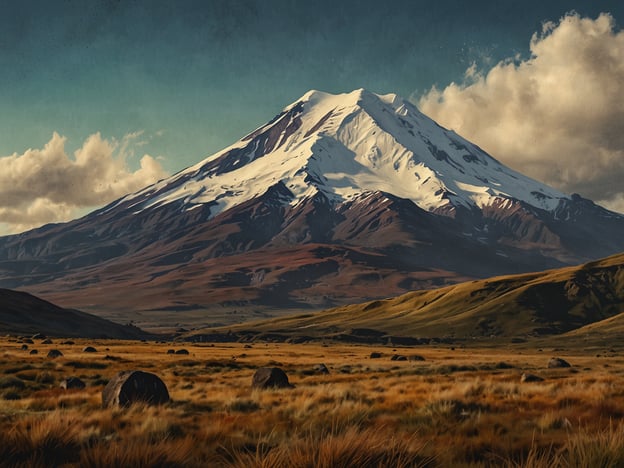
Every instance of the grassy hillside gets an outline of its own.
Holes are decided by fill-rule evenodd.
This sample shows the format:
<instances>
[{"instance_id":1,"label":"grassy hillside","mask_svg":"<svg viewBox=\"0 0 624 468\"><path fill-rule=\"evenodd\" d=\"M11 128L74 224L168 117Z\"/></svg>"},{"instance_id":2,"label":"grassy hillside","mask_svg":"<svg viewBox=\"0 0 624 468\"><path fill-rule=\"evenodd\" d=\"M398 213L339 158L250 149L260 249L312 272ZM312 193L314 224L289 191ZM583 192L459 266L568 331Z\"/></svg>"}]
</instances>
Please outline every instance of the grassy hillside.
<instances>
[{"instance_id":1,"label":"grassy hillside","mask_svg":"<svg viewBox=\"0 0 624 468\"><path fill-rule=\"evenodd\" d=\"M536 273L499 277L464 283L439 289L412 292L398 297L336 308L322 312L247 323L229 328L234 332L249 330L256 332L272 332L294 335L329 336L333 334L348 333L350 329L367 328L393 335L420 337L473 338L496 337L528 337L561 334L616 316L624 311L624 253L578 266Z\"/></svg>"},{"instance_id":2,"label":"grassy hillside","mask_svg":"<svg viewBox=\"0 0 624 468\"><path fill-rule=\"evenodd\" d=\"M65 309L27 293L5 289L0 289L0 333L21 334L25 335L39 333L51 336L76 337L135 339L145 337L146 334L136 327L121 325L77 310Z\"/></svg>"}]
</instances>

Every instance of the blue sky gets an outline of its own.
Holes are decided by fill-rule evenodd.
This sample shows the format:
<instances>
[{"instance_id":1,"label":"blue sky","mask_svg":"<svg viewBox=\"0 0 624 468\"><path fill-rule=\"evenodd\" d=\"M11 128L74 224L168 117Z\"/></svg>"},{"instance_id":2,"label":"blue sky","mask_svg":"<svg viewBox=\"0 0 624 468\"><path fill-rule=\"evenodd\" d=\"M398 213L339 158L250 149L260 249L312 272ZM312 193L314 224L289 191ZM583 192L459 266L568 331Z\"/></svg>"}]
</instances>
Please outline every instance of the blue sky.
<instances>
[{"instance_id":1,"label":"blue sky","mask_svg":"<svg viewBox=\"0 0 624 468\"><path fill-rule=\"evenodd\" d=\"M166 172L173 173L227 146L274 115L311 88L340 93L363 87L379 93L395 92L416 101L434 85L441 89L453 82L460 82L471 63L484 70L509 57L529 58L529 41L545 21L557 21L572 9L582 17L596 18L601 12L610 12L616 23L624 18L624 4L620 1L389 1L208 0L204 1L4 1L0 18L0 156L21 155L29 148L43 148L56 132L66 138L64 149L70 157L92 135L100 132L102 140L134 143L126 162L134 171L143 152L157 158Z\"/></svg>"},{"instance_id":2,"label":"blue sky","mask_svg":"<svg viewBox=\"0 0 624 468\"><path fill-rule=\"evenodd\" d=\"M266 120L311 88L343 93L362 86L376 92L395 92L406 97L459 80L471 62L497 61L518 53L528 55L528 41L545 20L557 20L570 9L591 17L608 10L618 19L624 7L621 2L519 1L345 1L211 0L170 2L86 1L6 1L0 19L0 99L3 110L0 117L0 156L44 145L55 131L69 138L68 148L78 148L90 134L100 131L104 137L120 137L140 130L153 137L144 151L165 157L164 168L174 172L228 145Z\"/></svg>"}]
</instances>

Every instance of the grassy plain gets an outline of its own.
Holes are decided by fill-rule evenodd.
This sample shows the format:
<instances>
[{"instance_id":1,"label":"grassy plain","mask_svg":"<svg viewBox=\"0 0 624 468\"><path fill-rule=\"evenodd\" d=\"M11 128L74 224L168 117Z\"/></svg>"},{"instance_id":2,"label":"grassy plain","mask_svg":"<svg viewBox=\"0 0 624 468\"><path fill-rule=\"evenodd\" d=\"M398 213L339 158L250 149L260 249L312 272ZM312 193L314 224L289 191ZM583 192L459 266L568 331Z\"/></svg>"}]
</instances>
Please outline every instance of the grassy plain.
<instances>
[{"instance_id":1,"label":"grassy plain","mask_svg":"<svg viewBox=\"0 0 624 468\"><path fill-rule=\"evenodd\" d=\"M438 346L397 347L312 343L195 344L73 339L74 344L63 344L61 338L46 346L38 339L24 351L19 338L0 338L0 466L229 466L252 467L424 466L439 467L523 466L534 467L569 466L624 466L624 351L608 348L586 352L573 349L534 348L527 345L490 348ZM101 409L101 391L108 380L120 370L139 369L158 374L168 386L172 401L160 407L136 405L127 409ZM287 373L295 389L252 390L249 383L256 368L266 366L282 367ZM70 375L81 378L88 386L82 390L62 390L58 383ZM547 361L555 355L570 361L571 368L547 369ZM544 382L520 383L522 373L538 374ZM65 355L54 360L45 356L50 348L60 349ZM313 366L325 363L331 374L315 374ZM424 360L391 361L392 354L397 354ZM167 355L167 349L188 349L189 355ZM85 345L95 346L97 353L82 353ZM371 352L382 352L381 358L370 359ZM40 354L28 354L35 347Z\"/></svg>"}]
</instances>

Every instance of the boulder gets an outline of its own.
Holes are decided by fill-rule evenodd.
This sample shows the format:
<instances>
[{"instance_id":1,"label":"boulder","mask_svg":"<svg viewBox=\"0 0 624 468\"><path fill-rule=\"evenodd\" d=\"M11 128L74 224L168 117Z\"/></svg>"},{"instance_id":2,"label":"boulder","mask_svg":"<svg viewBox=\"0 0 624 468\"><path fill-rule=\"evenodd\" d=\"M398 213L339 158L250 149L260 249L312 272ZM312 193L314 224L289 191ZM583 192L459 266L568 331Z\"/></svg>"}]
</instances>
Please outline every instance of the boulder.
<instances>
[{"instance_id":1,"label":"boulder","mask_svg":"<svg viewBox=\"0 0 624 468\"><path fill-rule=\"evenodd\" d=\"M287 375L282 369L275 367L265 367L257 370L253 376L252 383L252 388L260 388L264 389L269 388L293 388L294 386L290 384Z\"/></svg>"},{"instance_id":2,"label":"boulder","mask_svg":"<svg viewBox=\"0 0 624 468\"><path fill-rule=\"evenodd\" d=\"M75 343L75 342L71 340L68 340L64 341L60 344L67 345L74 345Z\"/></svg>"},{"instance_id":3,"label":"boulder","mask_svg":"<svg viewBox=\"0 0 624 468\"><path fill-rule=\"evenodd\" d=\"M548 362L548 368L567 368L572 366L568 363L568 362L561 358L557 357L552 357Z\"/></svg>"},{"instance_id":4,"label":"boulder","mask_svg":"<svg viewBox=\"0 0 624 468\"><path fill-rule=\"evenodd\" d=\"M167 352L167 354L175 354L175 350L173 349L168 349Z\"/></svg>"},{"instance_id":5,"label":"boulder","mask_svg":"<svg viewBox=\"0 0 624 468\"><path fill-rule=\"evenodd\" d=\"M24 344L25 343L30 344L34 344L34 341L33 340L29 338L26 338L22 340Z\"/></svg>"},{"instance_id":6,"label":"boulder","mask_svg":"<svg viewBox=\"0 0 624 468\"><path fill-rule=\"evenodd\" d=\"M189 355L189 351L185 349L180 349L175 351L175 354L180 355Z\"/></svg>"},{"instance_id":7,"label":"boulder","mask_svg":"<svg viewBox=\"0 0 624 468\"><path fill-rule=\"evenodd\" d=\"M53 344L53 341L51 339L47 338L48 339L44 339L41 343L42 344Z\"/></svg>"},{"instance_id":8,"label":"boulder","mask_svg":"<svg viewBox=\"0 0 624 468\"><path fill-rule=\"evenodd\" d=\"M28 350L28 346L27 344L23 344L21 347L21 350Z\"/></svg>"},{"instance_id":9,"label":"boulder","mask_svg":"<svg viewBox=\"0 0 624 468\"><path fill-rule=\"evenodd\" d=\"M80 379L76 377L69 377L61 381L60 386L61 388L66 389L82 389L86 387L86 386L85 382Z\"/></svg>"},{"instance_id":10,"label":"boulder","mask_svg":"<svg viewBox=\"0 0 624 468\"><path fill-rule=\"evenodd\" d=\"M523 373L520 379L521 383L530 382L540 382L544 380L543 378L536 375L532 374Z\"/></svg>"},{"instance_id":11,"label":"boulder","mask_svg":"<svg viewBox=\"0 0 624 468\"><path fill-rule=\"evenodd\" d=\"M37 349L33 349L28 353L32 355L38 354L38 350Z\"/></svg>"},{"instance_id":12,"label":"boulder","mask_svg":"<svg viewBox=\"0 0 624 468\"><path fill-rule=\"evenodd\" d=\"M126 407L138 402L154 405L163 404L170 400L169 394L166 386L162 380L154 374L137 370L129 370L120 372L111 379L102 392L102 401L103 407L113 407L117 406Z\"/></svg>"},{"instance_id":13,"label":"boulder","mask_svg":"<svg viewBox=\"0 0 624 468\"><path fill-rule=\"evenodd\" d=\"M63 355L63 354L60 350L56 349L53 349L48 352L47 357L52 358L62 357Z\"/></svg>"},{"instance_id":14,"label":"boulder","mask_svg":"<svg viewBox=\"0 0 624 468\"><path fill-rule=\"evenodd\" d=\"M87 346L81 350L85 353L95 353L97 352L96 348L95 348L91 346Z\"/></svg>"},{"instance_id":15,"label":"boulder","mask_svg":"<svg viewBox=\"0 0 624 468\"><path fill-rule=\"evenodd\" d=\"M382 354L379 352L371 352L369 358L372 359L377 359L382 357Z\"/></svg>"}]
</instances>

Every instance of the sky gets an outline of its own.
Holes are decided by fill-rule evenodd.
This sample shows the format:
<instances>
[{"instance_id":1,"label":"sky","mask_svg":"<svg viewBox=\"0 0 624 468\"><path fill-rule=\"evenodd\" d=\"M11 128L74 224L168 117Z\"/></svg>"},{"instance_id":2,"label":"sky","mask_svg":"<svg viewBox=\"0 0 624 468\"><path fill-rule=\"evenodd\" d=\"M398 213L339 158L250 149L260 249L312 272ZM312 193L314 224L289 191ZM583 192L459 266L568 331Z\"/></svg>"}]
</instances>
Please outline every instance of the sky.
<instances>
[{"instance_id":1,"label":"sky","mask_svg":"<svg viewBox=\"0 0 624 468\"><path fill-rule=\"evenodd\" d=\"M578 193L624 213L624 88L624 4L620 1L466 1L272 0L136 1L4 0L0 24L0 234L15 233L50 222L66 221L195 163L229 145L268 120L311 88L339 94L363 87L380 94L396 93L415 102L429 116L473 141L507 165L569 193Z\"/></svg>"}]
</instances>

